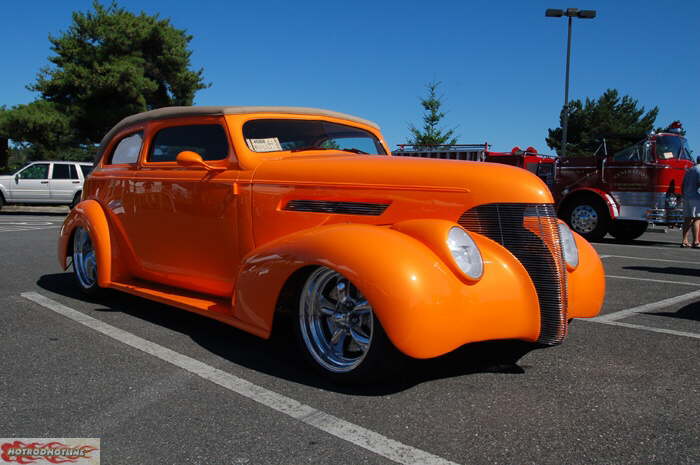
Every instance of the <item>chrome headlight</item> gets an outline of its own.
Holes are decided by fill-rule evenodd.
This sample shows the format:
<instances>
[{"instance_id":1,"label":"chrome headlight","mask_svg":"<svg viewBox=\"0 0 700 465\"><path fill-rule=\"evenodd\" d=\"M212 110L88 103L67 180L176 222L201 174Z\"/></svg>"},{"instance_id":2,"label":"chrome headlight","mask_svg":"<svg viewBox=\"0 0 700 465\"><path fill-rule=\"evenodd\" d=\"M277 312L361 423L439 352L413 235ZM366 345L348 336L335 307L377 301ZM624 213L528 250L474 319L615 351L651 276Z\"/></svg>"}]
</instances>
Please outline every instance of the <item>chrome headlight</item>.
<instances>
[{"instance_id":1,"label":"chrome headlight","mask_svg":"<svg viewBox=\"0 0 700 465\"><path fill-rule=\"evenodd\" d=\"M678 205L678 201L677 196L673 193L668 193L666 194L665 203L667 209L675 209Z\"/></svg>"},{"instance_id":2,"label":"chrome headlight","mask_svg":"<svg viewBox=\"0 0 700 465\"><path fill-rule=\"evenodd\" d=\"M452 227L449 231L447 239L447 246L452 256L460 270L469 278L475 280L481 278L483 271L483 260L477 246L473 240L465 230L459 227Z\"/></svg>"},{"instance_id":3,"label":"chrome headlight","mask_svg":"<svg viewBox=\"0 0 700 465\"><path fill-rule=\"evenodd\" d=\"M559 231L561 239L564 258L568 265L573 268L577 267L579 263L579 256L576 242L572 232L566 224L558 223Z\"/></svg>"}]
</instances>

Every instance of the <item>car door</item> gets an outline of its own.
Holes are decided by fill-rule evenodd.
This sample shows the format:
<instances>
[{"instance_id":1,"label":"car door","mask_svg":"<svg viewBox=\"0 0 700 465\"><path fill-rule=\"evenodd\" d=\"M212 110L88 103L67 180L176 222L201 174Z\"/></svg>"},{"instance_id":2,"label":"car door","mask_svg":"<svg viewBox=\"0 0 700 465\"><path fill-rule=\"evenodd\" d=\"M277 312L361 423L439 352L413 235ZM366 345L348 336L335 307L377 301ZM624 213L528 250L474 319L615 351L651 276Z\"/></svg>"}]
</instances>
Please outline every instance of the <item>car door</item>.
<instances>
[{"instance_id":1,"label":"car door","mask_svg":"<svg viewBox=\"0 0 700 465\"><path fill-rule=\"evenodd\" d=\"M124 208L123 223L135 255L142 278L200 292L221 296L232 296L234 279L238 267L237 218L238 201L233 188L238 171L210 172L202 168L182 167L175 162L177 154L187 150L197 152L207 163L217 166L231 166L232 151L223 119L211 117L184 121L170 120L151 123L148 133L144 158L133 178Z\"/></svg>"},{"instance_id":2,"label":"car door","mask_svg":"<svg viewBox=\"0 0 700 465\"><path fill-rule=\"evenodd\" d=\"M53 168L51 171L51 177L49 181L51 200L56 203L71 203L75 194L79 190L81 181L80 182L75 163L53 163Z\"/></svg>"},{"instance_id":3,"label":"car door","mask_svg":"<svg viewBox=\"0 0 700 465\"><path fill-rule=\"evenodd\" d=\"M42 203L50 203L49 170L50 164L45 162L33 163L18 172L15 176L13 182L10 183L10 189L13 202Z\"/></svg>"}]
</instances>

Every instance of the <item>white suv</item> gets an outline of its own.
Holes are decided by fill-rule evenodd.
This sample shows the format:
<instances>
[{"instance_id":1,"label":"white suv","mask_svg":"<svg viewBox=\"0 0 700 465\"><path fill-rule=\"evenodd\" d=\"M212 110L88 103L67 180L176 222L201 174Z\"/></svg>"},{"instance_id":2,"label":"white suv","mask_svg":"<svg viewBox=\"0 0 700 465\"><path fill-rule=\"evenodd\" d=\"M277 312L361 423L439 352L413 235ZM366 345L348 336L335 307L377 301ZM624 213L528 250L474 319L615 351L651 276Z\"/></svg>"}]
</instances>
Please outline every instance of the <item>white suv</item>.
<instances>
[{"instance_id":1,"label":"white suv","mask_svg":"<svg viewBox=\"0 0 700 465\"><path fill-rule=\"evenodd\" d=\"M0 205L17 203L28 204L46 204L75 206L80 200L84 181L93 169L93 163L58 161L40 161L31 163L12 175L0 176Z\"/></svg>"}]
</instances>

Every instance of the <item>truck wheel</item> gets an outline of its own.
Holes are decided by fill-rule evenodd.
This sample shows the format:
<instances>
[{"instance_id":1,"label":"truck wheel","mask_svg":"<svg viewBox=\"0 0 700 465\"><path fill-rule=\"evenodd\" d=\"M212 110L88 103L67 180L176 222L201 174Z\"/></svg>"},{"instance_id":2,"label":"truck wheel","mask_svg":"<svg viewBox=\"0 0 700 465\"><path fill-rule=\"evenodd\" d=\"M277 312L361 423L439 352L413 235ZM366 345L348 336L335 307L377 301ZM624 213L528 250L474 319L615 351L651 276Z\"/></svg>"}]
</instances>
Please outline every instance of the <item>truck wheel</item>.
<instances>
[{"instance_id":1,"label":"truck wheel","mask_svg":"<svg viewBox=\"0 0 700 465\"><path fill-rule=\"evenodd\" d=\"M74 196L74 197L70 205L70 209L72 210L81 201L81 192L77 192Z\"/></svg>"},{"instance_id":2,"label":"truck wheel","mask_svg":"<svg viewBox=\"0 0 700 465\"><path fill-rule=\"evenodd\" d=\"M623 241L630 241L636 239L646 232L649 223L643 221L623 220L614 220L610 227L610 234L617 239Z\"/></svg>"},{"instance_id":3,"label":"truck wheel","mask_svg":"<svg viewBox=\"0 0 700 465\"><path fill-rule=\"evenodd\" d=\"M371 305L356 287L343 275L326 267L319 267L310 274L302 288L295 320L297 342L307 362L324 375L341 384L359 384L377 380L382 375L386 375L400 354L391 343L374 313Z\"/></svg>"},{"instance_id":4,"label":"truck wheel","mask_svg":"<svg viewBox=\"0 0 700 465\"><path fill-rule=\"evenodd\" d=\"M94 297L101 293L102 289L98 286L97 279L98 271L95 251L88 231L82 227L77 227L74 233L73 240L73 272L75 280L81 292L89 296Z\"/></svg>"},{"instance_id":5,"label":"truck wheel","mask_svg":"<svg viewBox=\"0 0 700 465\"><path fill-rule=\"evenodd\" d=\"M584 198L573 202L567 207L564 213L564 221L576 232L585 238L590 241L596 241L602 239L606 234L608 230L610 219L607 209L600 201L590 198Z\"/></svg>"}]
</instances>

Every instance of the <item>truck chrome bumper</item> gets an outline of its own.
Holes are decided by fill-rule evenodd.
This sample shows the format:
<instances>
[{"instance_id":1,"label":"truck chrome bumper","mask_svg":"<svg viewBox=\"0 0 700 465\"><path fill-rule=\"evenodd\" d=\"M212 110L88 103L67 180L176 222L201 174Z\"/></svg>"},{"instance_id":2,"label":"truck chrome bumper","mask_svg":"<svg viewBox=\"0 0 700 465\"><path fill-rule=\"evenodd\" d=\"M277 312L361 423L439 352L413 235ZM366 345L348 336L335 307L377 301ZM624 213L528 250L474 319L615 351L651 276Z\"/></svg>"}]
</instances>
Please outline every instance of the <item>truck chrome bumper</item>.
<instances>
[{"instance_id":1,"label":"truck chrome bumper","mask_svg":"<svg viewBox=\"0 0 700 465\"><path fill-rule=\"evenodd\" d=\"M665 209L656 208L646 210L646 217L647 221L653 224L666 225L682 225L684 220L683 209Z\"/></svg>"}]
</instances>

